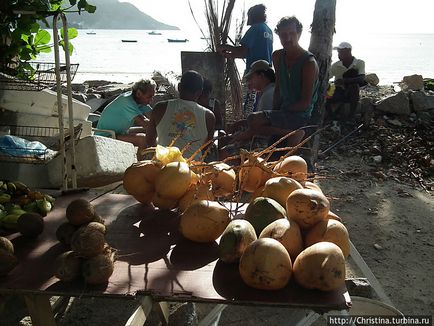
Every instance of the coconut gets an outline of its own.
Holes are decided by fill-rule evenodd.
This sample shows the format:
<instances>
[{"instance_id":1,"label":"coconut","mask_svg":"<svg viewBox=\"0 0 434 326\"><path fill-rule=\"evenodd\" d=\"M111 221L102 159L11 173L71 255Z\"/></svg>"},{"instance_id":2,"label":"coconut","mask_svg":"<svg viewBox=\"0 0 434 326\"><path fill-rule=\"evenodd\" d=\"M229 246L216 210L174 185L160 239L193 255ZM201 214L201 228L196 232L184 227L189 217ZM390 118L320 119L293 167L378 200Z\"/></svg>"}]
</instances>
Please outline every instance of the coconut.
<instances>
[{"instance_id":1,"label":"coconut","mask_svg":"<svg viewBox=\"0 0 434 326\"><path fill-rule=\"evenodd\" d=\"M104 253L88 259L83 262L82 269L82 274L84 278L86 283L91 284L102 284L106 283L112 274L114 270L114 255L109 251Z\"/></svg>"},{"instance_id":2,"label":"coconut","mask_svg":"<svg viewBox=\"0 0 434 326\"><path fill-rule=\"evenodd\" d=\"M17 228L19 232L25 236L35 237L42 233L44 228L44 221L41 215L37 213L28 212L23 214L18 218L17 223Z\"/></svg>"},{"instance_id":3,"label":"coconut","mask_svg":"<svg viewBox=\"0 0 434 326\"><path fill-rule=\"evenodd\" d=\"M0 237L0 250L2 249L8 251L6 252L11 252L9 253L14 254L14 247L11 241L8 239L4 237Z\"/></svg>"},{"instance_id":4,"label":"coconut","mask_svg":"<svg viewBox=\"0 0 434 326\"><path fill-rule=\"evenodd\" d=\"M55 264L55 271L54 275L62 281L67 282L73 281L73 280L77 279L80 275L82 261L80 257L73 251L68 251L56 257Z\"/></svg>"},{"instance_id":5,"label":"coconut","mask_svg":"<svg viewBox=\"0 0 434 326\"><path fill-rule=\"evenodd\" d=\"M72 250L76 251L81 257L85 257L87 258L95 256L103 252L106 244L104 234L98 229L92 226L86 225L79 228L73 235L71 242L71 246Z\"/></svg>"},{"instance_id":6,"label":"coconut","mask_svg":"<svg viewBox=\"0 0 434 326\"><path fill-rule=\"evenodd\" d=\"M106 234L106 226L104 224L97 222L90 222L90 223L86 225L86 228L90 230L91 229L95 230L96 231L103 233L101 234Z\"/></svg>"},{"instance_id":7,"label":"coconut","mask_svg":"<svg viewBox=\"0 0 434 326\"><path fill-rule=\"evenodd\" d=\"M56 231L56 237L60 243L70 247L73 234L78 230L78 226L73 225L69 222L65 222L59 226Z\"/></svg>"},{"instance_id":8,"label":"coconut","mask_svg":"<svg viewBox=\"0 0 434 326\"><path fill-rule=\"evenodd\" d=\"M80 198L71 202L68 206L66 210L66 217L71 224L76 225L82 225L90 222L94 220L96 215L94 206L88 201L82 198Z\"/></svg>"},{"instance_id":9,"label":"coconut","mask_svg":"<svg viewBox=\"0 0 434 326\"><path fill-rule=\"evenodd\" d=\"M14 254L4 249L0 249L0 276L4 276L8 274L18 263L18 260Z\"/></svg>"}]
</instances>

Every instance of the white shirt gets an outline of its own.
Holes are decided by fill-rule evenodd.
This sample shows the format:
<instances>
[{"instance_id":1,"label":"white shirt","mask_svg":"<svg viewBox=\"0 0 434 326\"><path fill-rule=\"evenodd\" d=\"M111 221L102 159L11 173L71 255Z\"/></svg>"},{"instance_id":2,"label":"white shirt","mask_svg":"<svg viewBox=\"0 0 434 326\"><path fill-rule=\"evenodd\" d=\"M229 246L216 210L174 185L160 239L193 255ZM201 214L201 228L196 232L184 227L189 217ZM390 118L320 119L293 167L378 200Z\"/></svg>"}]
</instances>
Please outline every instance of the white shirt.
<instances>
[{"instance_id":1,"label":"white shirt","mask_svg":"<svg viewBox=\"0 0 434 326\"><path fill-rule=\"evenodd\" d=\"M344 66L342 62L343 61L338 61L332 64L331 68L330 69L330 74L335 77L335 80L342 79L343 79L343 74L347 71L351 69L355 69L357 70L359 75L361 74L365 74L365 63L363 60L353 57L353 61L350 65L349 67Z\"/></svg>"},{"instance_id":2,"label":"white shirt","mask_svg":"<svg viewBox=\"0 0 434 326\"><path fill-rule=\"evenodd\" d=\"M188 158L205 143L208 133L206 122L206 108L205 108L193 101L189 101L180 99L168 100L167 108L161 120L156 127L157 134L158 138L157 143L163 146L169 146L178 135L181 135L173 145L177 147L181 150L188 144L191 143L188 148L184 153L183 157ZM196 160L200 158L201 152L196 156Z\"/></svg>"}]
</instances>

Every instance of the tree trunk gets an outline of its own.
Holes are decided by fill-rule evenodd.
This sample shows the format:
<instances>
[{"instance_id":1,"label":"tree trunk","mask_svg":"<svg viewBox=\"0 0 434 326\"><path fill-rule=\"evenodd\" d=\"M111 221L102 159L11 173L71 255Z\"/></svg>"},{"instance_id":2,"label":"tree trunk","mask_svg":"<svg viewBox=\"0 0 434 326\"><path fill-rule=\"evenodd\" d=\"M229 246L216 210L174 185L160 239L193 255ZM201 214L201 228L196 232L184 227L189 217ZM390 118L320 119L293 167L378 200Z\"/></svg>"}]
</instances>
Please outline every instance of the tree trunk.
<instances>
[{"instance_id":1,"label":"tree trunk","mask_svg":"<svg viewBox=\"0 0 434 326\"><path fill-rule=\"evenodd\" d=\"M329 74L329 70L331 63L333 36L335 29L335 22L336 0L316 0L312 25L311 26L311 36L309 49L315 56L319 66L319 81L318 98L313 111L312 122L320 127L324 124L323 123L325 112L325 98L328 86ZM311 163L314 164L318 155L319 142L320 134L314 136L312 147Z\"/></svg>"}]
</instances>

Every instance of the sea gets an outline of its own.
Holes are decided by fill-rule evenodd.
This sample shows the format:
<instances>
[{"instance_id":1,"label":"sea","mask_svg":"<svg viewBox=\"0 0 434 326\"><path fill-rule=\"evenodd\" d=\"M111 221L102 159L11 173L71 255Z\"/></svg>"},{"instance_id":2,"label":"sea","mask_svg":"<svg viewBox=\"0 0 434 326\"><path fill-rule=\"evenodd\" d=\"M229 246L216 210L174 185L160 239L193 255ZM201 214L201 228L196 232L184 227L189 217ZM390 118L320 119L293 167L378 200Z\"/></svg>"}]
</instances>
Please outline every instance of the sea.
<instances>
[{"instance_id":1,"label":"sea","mask_svg":"<svg viewBox=\"0 0 434 326\"><path fill-rule=\"evenodd\" d=\"M168 74L177 75L181 74L181 51L209 51L207 39L202 37L199 33L190 33L179 30L175 31L160 30L154 32L161 35L151 35L149 30L78 30L79 34L76 38L71 40L74 50L70 61L79 64L73 83L81 83L87 80L104 80L127 83L151 76L154 71L159 71L164 75ZM426 78L434 78L434 34L399 34L365 33L367 34L340 35L334 35L334 45L344 41L350 42L353 47L353 55L365 61L366 73L376 73L380 80L380 85L390 85L400 82L404 76L418 74ZM42 55L36 60L47 62L54 62L54 52ZM310 34L305 32L299 42L304 48L308 48L309 44ZM241 59L236 59L241 75L245 68L245 62ZM274 49L282 48L278 38L275 34ZM167 39L179 39L188 41L172 43ZM333 51L332 61L337 61L337 52ZM61 51L61 61L65 57Z\"/></svg>"}]
</instances>

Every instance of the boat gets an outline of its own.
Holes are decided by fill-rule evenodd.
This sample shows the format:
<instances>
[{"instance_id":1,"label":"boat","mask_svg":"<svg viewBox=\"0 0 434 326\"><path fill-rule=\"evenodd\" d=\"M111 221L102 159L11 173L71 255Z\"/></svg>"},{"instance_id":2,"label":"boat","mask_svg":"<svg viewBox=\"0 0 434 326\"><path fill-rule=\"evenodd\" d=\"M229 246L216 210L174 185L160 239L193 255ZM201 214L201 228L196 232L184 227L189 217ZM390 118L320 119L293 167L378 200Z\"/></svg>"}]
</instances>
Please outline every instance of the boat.
<instances>
[{"instance_id":1,"label":"boat","mask_svg":"<svg viewBox=\"0 0 434 326\"><path fill-rule=\"evenodd\" d=\"M150 35L162 35L162 33L153 31L147 33Z\"/></svg>"},{"instance_id":2,"label":"boat","mask_svg":"<svg viewBox=\"0 0 434 326\"><path fill-rule=\"evenodd\" d=\"M134 43L138 41L136 40L134 40L122 39L122 42L127 43Z\"/></svg>"},{"instance_id":3,"label":"boat","mask_svg":"<svg viewBox=\"0 0 434 326\"><path fill-rule=\"evenodd\" d=\"M187 39L168 39L167 38L168 42L173 43L177 43L186 42L189 40Z\"/></svg>"}]
</instances>

